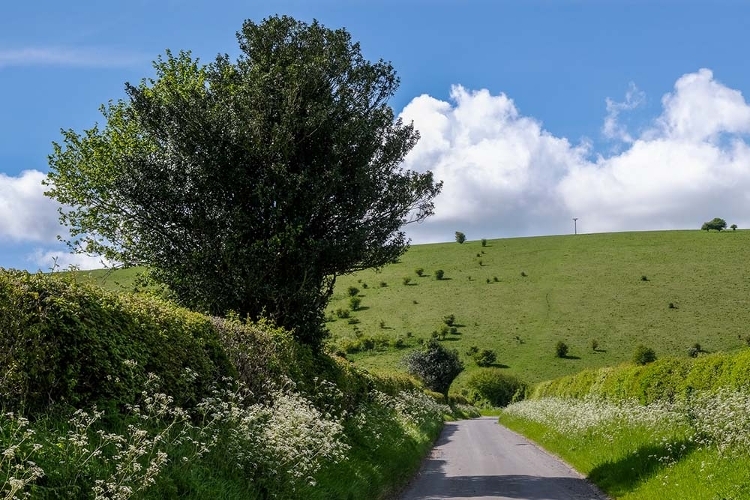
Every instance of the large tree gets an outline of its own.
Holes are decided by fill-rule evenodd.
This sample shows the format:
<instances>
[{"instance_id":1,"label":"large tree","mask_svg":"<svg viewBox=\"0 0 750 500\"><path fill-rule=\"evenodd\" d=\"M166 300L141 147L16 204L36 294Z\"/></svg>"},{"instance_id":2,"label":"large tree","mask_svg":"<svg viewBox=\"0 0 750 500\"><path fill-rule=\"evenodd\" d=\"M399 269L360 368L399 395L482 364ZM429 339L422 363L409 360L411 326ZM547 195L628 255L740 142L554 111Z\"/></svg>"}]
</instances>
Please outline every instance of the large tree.
<instances>
[{"instance_id":1,"label":"large tree","mask_svg":"<svg viewBox=\"0 0 750 500\"><path fill-rule=\"evenodd\" d=\"M143 265L184 304L216 315L233 311L254 318L265 316L294 331L299 340L319 347L323 336L322 317L338 275L393 262L409 247L402 225L424 219L433 212L433 200L442 187L430 174L403 170L401 162L419 138L416 129L396 118L388 101L398 88L398 78L389 62L368 62L345 29L330 30L316 22L306 24L285 16L269 18L260 23L246 21L238 35L240 54L236 61L223 54L205 66L187 52L162 56L154 64L156 76L137 85L126 84L127 98L102 107L106 124L83 132L63 131L63 144L53 144L47 194L62 203L61 220L73 234L68 244L77 251L98 254L126 266Z\"/></svg>"}]
</instances>

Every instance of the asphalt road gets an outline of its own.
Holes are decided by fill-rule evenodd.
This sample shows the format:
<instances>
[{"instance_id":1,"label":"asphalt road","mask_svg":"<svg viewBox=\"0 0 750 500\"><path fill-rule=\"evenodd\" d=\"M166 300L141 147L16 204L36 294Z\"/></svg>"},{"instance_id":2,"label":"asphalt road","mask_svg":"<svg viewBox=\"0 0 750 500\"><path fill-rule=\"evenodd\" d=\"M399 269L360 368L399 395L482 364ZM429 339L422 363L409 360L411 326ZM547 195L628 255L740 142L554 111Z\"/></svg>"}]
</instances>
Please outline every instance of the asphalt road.
<instances>
[{"instance_id":1,"label":"asphalt road","mask_svg":"<svg viewBox=\"0 0 750 500\"><path fill-rule=\"evenodd\" d=\"M498 424L495 416L446 423L441 435L417 476L401 498L405 500L451 499L600 500L608 498L567 465L519 435Z\"/></svg>"}]
</instances>

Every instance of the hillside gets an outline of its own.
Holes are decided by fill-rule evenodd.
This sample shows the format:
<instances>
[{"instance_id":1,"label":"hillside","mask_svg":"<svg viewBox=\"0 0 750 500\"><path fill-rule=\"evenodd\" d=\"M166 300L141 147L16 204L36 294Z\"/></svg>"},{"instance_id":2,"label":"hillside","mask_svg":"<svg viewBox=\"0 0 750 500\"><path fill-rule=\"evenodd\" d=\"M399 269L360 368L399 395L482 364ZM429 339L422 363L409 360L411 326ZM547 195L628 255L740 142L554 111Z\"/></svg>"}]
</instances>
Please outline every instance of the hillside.
<instances>
[{"instance_id":1,"label":"hillside","mask_svg":"<svg viewBox=\"0 0 750 500\"><path fill-rule=\"evenodd\" d=\"M616 364L630 359L638 343L655 348L657 355L687 356L687 349L697 341L707 352L733 350L744 346L750 317L750 271L745 266L750 246L750 232L667 231L558 236L489 240L484 248L479 241L413 246L398 263L377 271L365 271L340 278L329 310L348 307L347 287L356 286L360 291L362 309L351 314L360 322L352 326L346 318L328 323L335 339L355 336L355 326L362 334L400 336L411 344L416 343L405 335L411 331L413 339L427 338L447 314L455 314L460 335L448 335L448 341L463 355L470 346L497 350L499 364L532 383L590 368ZM367 368L395 365L404 353L391 349L349 356ZM560 339L570 346L569 359L555 358L554 346ZM432 275L437 268L445 271L445 279L438 281ZM419 278L414 269L423 267L427 276ZM598 339L599 351L592 351L591 340ZM469 369L458 379L458 386L467 375ZM412 279L407 286L402 281L406 276Z\"/></svg>"},{"instance_id":2,"label":"hillside","mask_svg":"<svg viewBox=\"0 0 750 500\"><path fill-rule=\"evenodd\" d=\"M653 347L658 355L687 356L687 349L697 342L708 352L734 350L744 346L750 317L750 270L744 266L750 250L750 232L662 231L538 237L488 240L485 248L479 240L414 246L396 264L339 277L329 309L333 346L342 346L342 339L371 338L381 344L401 339L408 349L441 325L443 316L455 314L459 335L448 335L446 341L459 350L469 369L457 379L458 388L476 366L464 353L472 346L497 351L498 363L531 383L592 368L616 364L630 359L638 343ZM406 351L392 347L378 347L374 350L347 355L357 364L366 368L393 368ZM133 270L123 270L102 279L103 271L90 272L97 282L111 289L132 289ZM335 310L349 308L348 287L358 287L362 306L346 319L336 318ZM554 357L554 345L561 339L571 347L567 360ZM436 280L432 274L439 268L445 271L444 280ZM599 351L592 351L591 340L598 339ZM416 268L424 268L423 278L414 273Z\"/></svg>"}]
</instances>

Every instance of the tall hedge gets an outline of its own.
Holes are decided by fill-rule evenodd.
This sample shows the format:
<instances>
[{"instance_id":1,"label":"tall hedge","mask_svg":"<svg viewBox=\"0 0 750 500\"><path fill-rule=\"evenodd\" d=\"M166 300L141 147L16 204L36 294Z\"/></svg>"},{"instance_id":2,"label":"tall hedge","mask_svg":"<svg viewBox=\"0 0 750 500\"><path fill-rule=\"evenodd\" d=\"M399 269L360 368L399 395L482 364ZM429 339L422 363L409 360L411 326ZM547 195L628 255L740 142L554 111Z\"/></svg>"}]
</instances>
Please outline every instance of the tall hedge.
<instances>
[{"instance_id":1,"label":"tall hedge","mask_svg":"<svg viewBox=\"0 0 750 500\"><path fill-rule=\"evenodd\" d=\"M624 365L593 370L585 370L576 374L541 383L535 386L532 394L534 398L552 396L581 398L591 394L613 399L635 398L645 404L658 400L672 400L684 397L694 391L713 390L721 388L740 389L750 389L750 349L744 349L737 354L717 353L695 358L664 358L644 366Z\"/></svg>"},{"instance_id":2,"label":"tall hedge","mask_svg":"<svg viewBox=\"0 0 750 500\"><path fill-rule=\"evenodd\" d=\"M202 397L213 382L225 375L235 375L235 371L224 353L216 331L208 317L148 296L118 295L90 285L76 282L73 275L30 273L0 269L0 394L5 409L23 409L26 413L47 410L51 405L64 404L76 406L95 404L108 407L134 402L143 389L147 374L152 373L160 378L161 390L173 396L177 404L189 406Z\"/></svg>"}]
</instances>

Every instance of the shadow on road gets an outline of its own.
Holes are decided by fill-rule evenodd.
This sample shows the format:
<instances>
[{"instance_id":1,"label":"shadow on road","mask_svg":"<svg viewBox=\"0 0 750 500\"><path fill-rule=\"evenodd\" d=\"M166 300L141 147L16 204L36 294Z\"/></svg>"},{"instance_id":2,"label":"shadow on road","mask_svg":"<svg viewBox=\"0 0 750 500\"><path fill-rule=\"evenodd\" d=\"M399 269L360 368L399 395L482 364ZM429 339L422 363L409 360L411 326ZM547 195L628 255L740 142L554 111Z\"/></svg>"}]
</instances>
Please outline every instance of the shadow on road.
<instances>
[{"instance_id":1,"label":"shadow on road","mask_svg":"<svg viewBox=\"0 0 750 500\"><path fill-rule=\"evenodd\" d=\"M504 475L502 476L463 476L442 478L436 481L431 481L432 486L420 491L418 496L405 498L413 499L440 499L484 497L535 500L568 499L584 499L579 492L590 487L584 479L565 477L543 477L523 475ZM561 492L570 492L570 496L561 496ZM592 496L592 500L600 498ZM436 473L441 475L438 468ZM426 470L424 474L430 473Z\"/></svg>"}]
</instances>

